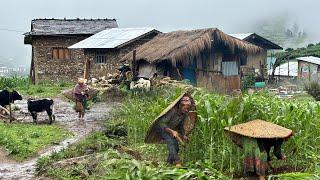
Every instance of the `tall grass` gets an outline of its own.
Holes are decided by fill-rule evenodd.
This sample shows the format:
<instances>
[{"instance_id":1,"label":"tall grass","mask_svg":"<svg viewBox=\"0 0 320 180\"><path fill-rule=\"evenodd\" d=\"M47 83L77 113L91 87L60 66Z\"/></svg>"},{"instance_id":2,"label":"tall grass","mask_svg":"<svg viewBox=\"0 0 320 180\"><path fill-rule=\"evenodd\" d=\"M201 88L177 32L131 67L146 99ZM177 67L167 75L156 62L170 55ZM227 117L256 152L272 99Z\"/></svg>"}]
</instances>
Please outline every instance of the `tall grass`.
<instances>
[{"instance_id":1,"label":"tall grass","mask_svg":"<svg viewBox=\"0 0 320 180\"><path fill-rule=\"evenodd\" d=\"M12 77L0 77L0 89L13 89L18 87L27 86L31 84L31 82L29 78L25 77L22 77L14 76Z\"/></svg>"},{"instance_id":2,"label":"tall grass","mask_svg":"<svg viewBox=\"0 0 320 180\"><path fill-rule=\"evenodd\" d=\"M225 134L222 128L255 119L263 119L283 126L292 129L296 135L283 145L283 152L289 156L288 160L282 162L276 161L274 167L286 165L297 169L302 168L306 171L312 172L319 167L320 157L320 104L314 101L284 101L271 96L265 93L261 93L252 95L246 95L236 98L226 97L204 91L195 91L194 96L197 106L197 110L199 117L199 121L195 129L190 136L190 143L182 151L182 155L184 163L190 163L198 161L206 162L215 168L229 175L240 173L242 169L243 152L233 144ZM131 95L126 101L124 105L118 112L118 119L127 122L128 130L128 143L134 147L142 144L148 128L158 114L175 98L180 94L181 89L163 89L147 94ZM155 148L150 148L155 150L150 153L155 156L160 153L163 157L163 150Z\"/></svg>"}]
</instances>

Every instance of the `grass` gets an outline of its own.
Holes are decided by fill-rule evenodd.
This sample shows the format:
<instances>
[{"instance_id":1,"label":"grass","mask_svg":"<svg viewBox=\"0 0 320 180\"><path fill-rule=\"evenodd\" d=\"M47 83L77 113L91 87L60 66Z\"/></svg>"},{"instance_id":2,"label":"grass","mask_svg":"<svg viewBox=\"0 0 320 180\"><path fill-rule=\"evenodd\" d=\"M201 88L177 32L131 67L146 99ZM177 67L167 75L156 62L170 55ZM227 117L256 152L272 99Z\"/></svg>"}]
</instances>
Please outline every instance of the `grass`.
<instances>
[{"instance_id":1,"label":"grass","mask_svg":"<svg viewBox=\"0 0 320 180\"><path fill-rule=\"evenodd\" d=\"M296 135L283 144L282 150L289 158L285 161L272 161L275 168L286 166L303 172L296 172L270 176L270 178L284 179L294 177L300 178L319 177L320 167L320 121L320 103L307 99L282 100L263 92L233 98L216 94L202 90L196 90L192 93L196 101L199 119L196 127L189 137L190 141L185 148L181 148L180 154L185 168L177 168L169 166L163 163L166 157L167 151L165 145L150 145L143 142L147 131L154 118L181 93L182 89L164 88L145 93L128 94L125 98L122 107L115 110L112 120L106 121L107 130L90 144L107 141L117 142L119 138L114 134L124 134L125 140L115 146L106 146L113 149L100 149L96 157L103 157L94 163L90 163L91 159L86 163L74 166L69 166L64 169L53 169L46 171L46 175L56 178L77 179L85 178L92 179L112 179L116 177L131 179L168 179L168 177L186 179L194 178L199 179L225 179L242 176L243 156L242 150L235 146L225 134L223 130L224 127L248 121L254 119L263 119L283 126L292 129ZM114 150L119 145L124 146L141 155L141 159L137 160L131 156ZM80 143L77 148L72 147L65 150L73 152L78 148L83 149L87 143ZM59 158L49 157L49 161L55 158L54 162L69 157L64 155ZM91 142L90 137L84 141ZM82 154L75 153L72 157ZM49 164L42 163L44 167Z\"/></svg>"},{"instance_id":2,"label":"grass","mask_svg":"<svg viewBox=\"0 0 320 180\"><path fill-rule=\"evenodd\" d=\"M48 167L54 163L60 160L77 157L82 156L86 154L86 150L90 149L97 153L97 152L101 152L106 150L110 148L116 147L123 143L120 139L116 140L106 137L103 132L94 132L78 142L69 146L69 147L59 152L56 152L50 155L51 156L40 157L37 162L37 168L36 168L39 174L40 174L48 170Z\"/></svg>"},{"instance_id":3,"label":"grass","mask_svg":"<svg viewBox=\"0 0 320 180\"><path fill-rule=\"evenodd\" d=\"M190 142L187 147L182 149L181 155L184 163L207 162L220 171L231 176L241 173L243 157L241 150L233 144L225 134L222 128L255 119L260 119L267 120L291 129L295 132L295 136L283 145L283 152L289 156L289 159L283 162L277 161L273 162L275 167L284 166L289 166L298 169L302 167L305 172L314 172L319 167L320 157L320 125L319 121L320 117L320 104L314 101L296 100L290 100L286 101L278 99L265 93L260 93L252 95L244 95L238 98L231 98L204 91L194 91L194 97L197 103L197 110L199 117L199 121L196 128L190 136ZM130 96L124 103L123 107L118 112L118 119L127 123L128 127L128 138L129 146L139 149L150 149L149 154L153 154L153 158L160 160L164 159L166 151L164 146L145 145L143 142L148 128L155 118L174 98L178 96L181 90L173 89L164 89L145 95Z\"/></svg>"},{"instance_id":4,"label":"grass","mask_svg":"<svg viewBox=\"0 0 320 180\"><path fill-rule=\"evenodd\" d=\"M210 169L188 168L179 168L169 167L163 164L155 166L149 161L137 161L131 156L127 154L123 154L113 149L109 149L100 154L95 157L90 159L86 163L65 167L67 168L56 168L48 170L47 175L55 179L146 179L144 180L170 179L231 179L214 170Z\"/></svg>"},{"instance_id":5,"label":"grass","mask_svg":"<svg viewBox=\"0 0 320 180\"><path fill-rule=\"evenodd\" d=\"M126 146L126 141L124 141L123 136L117 136L122 133L121 127L121 123L116 126L117 122L111 122L111 127L107 128L104 132L96 132L90 135L81 141L60 152L44 157L39 158L37 162L37 169L38 175L41 175L55 179L173 179L188 179L192 178L203 179L209 178L216 179L231 179L214 169L196 164L192 167L184 168L174 168L163 163L155 164L149 160L137 160L136 157L126 153L120 152L116 149ZM60 160L81 156L85 155L85 150L88 149L95 149L95 156L87 157L85 161L80 163L75 163L66 167L52 167L51 165Z\"/></svg>"},{"instance_id":6,"label":"grass","mask_svg":"<svg viewBox=\"0 0 320 180\"><path fill-rule=\"evenodd\" d=\"M25 124L21 124L15 123L9 124L0 122L0 144L6 151L10 157L18 161L22 161L28 158L33 157L37 155L38 151L52 144L57 143L72 135L65 130L55 125L43 125Z\"/></svg>"},{"instance_id":7,"label":"grass","mask_svg":"<svg viewBox=\"0 0 320 180\"><path fill-rule=\"evenodd\" d=\"M20 92L21 94L34 97L35 98L41 98L54 97L59 94L60 94L62 90L68 89L73 87L73 85L69 83L62 81L60 83L54 84L50 82L43 82L35 85L31 83L30 79L26 77L17 77L13 76L15 77L0 77L0 89L5 89L16 90Z\"/></svg>"}]
</instances>

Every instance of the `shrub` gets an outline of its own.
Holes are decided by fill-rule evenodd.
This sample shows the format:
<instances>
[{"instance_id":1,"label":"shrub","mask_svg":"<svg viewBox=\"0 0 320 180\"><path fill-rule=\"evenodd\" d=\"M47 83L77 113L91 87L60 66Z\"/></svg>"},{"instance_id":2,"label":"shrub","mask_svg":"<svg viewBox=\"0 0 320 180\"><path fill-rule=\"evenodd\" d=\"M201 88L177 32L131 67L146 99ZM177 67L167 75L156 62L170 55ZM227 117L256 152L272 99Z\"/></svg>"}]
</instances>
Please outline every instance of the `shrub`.
<instances>
[{"instance_id":1,"label":"shrub","mask_svg":"<svg viewBox=\"0 0 320 180\"><path fill-rule=\"evenodd\" d=\"M315 98L316 101L320 101L320 83L315 81L311 82L310 82L306 84L305 85L305 89L309 95L310 95Z\"/></svg>"},{"instance_id":2,"label":"shrub","mask_svg":"<svg viewBox=\"0 0 320 180\"><path fill-rule=\"evenodd\" d=\"M243 76L242 83L242 90L245 90L254 86L255 84L255 78L256 80L254 73L252 73L248 75L244 77Z\"/></svg>"},{"instance_id":3,"label":"shrub","mask_svg":"<svg viewBox=\"0 0 320 180\"><path fill-rule=\"evenodd\" d=\"M313 47L315 45L311 43L306 46L308 47Z\"/></svg>"},{"instance_id":4,"label":"shrub","mask_svg":"<svg viewBox=\"0 0 320 180\"><path fill-rule=\"evenodd\" d=\"M293 48L288 48L284 51L289 52L290 52L294 50Z\"/></svg>"}]
</instances>

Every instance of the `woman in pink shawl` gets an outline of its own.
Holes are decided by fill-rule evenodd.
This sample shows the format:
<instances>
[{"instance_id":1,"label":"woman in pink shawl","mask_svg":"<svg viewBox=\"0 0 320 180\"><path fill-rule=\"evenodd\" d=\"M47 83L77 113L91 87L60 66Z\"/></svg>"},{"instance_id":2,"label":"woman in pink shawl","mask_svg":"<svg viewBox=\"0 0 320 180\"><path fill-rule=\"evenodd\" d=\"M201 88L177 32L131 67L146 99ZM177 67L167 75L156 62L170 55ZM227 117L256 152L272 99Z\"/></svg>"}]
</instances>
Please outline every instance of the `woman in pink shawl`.
<instances>
[{"instance_id":1,"label":"woman in pink shawl","mask_svg":"<svg viewBox=\"0 0 320 180\"><path fill-rule=\"evenodd\" d=\"M76 101L76 112L80 113L79 114L79 118L83 118L85 113L85 110L86 100L88 97L88 92L89 90L86 84L85 85L86 79L82 78L79 78L78 80L78 84L75 86L73 94L74 94Z\"/></svg>"}]
</instances>

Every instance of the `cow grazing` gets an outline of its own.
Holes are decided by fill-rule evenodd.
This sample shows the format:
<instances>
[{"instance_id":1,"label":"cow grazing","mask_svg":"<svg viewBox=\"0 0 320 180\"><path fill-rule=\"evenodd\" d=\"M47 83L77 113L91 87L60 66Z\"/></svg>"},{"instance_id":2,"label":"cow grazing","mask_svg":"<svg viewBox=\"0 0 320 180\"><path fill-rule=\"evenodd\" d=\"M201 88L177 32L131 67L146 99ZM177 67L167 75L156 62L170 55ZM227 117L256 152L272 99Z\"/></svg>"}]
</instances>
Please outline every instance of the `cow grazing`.
<instances>
[{"instance_id":1,"label":"cow grazing","mask_svg":"<svg viewBox=\"0 0 320 180\"><path fill-rule=\"evenodd\" d=\"M16 91L10 92L7 90L4 90L0 91L0 104L3 108L4 107L10 104L10 103L14 103L15 100L22 100L22 96Z\"/></svg>"},{"instance_id":2,"label":"cow grazing","mask_svg":"<svg viewBox=\"0 0 320 180\"><path fill-rule=\"evenodd\" d=\"M27 106L28 104L28 110L31 114L33 118L33 122L36 123L37 123L37 113L40 112L46 111L49 117L49 124L53 124L51 123L55 120L55 116L53 115L54 105L54 101L51 99L39 99L41 100L28 99Z\"/></svg>"}]
</instances>

